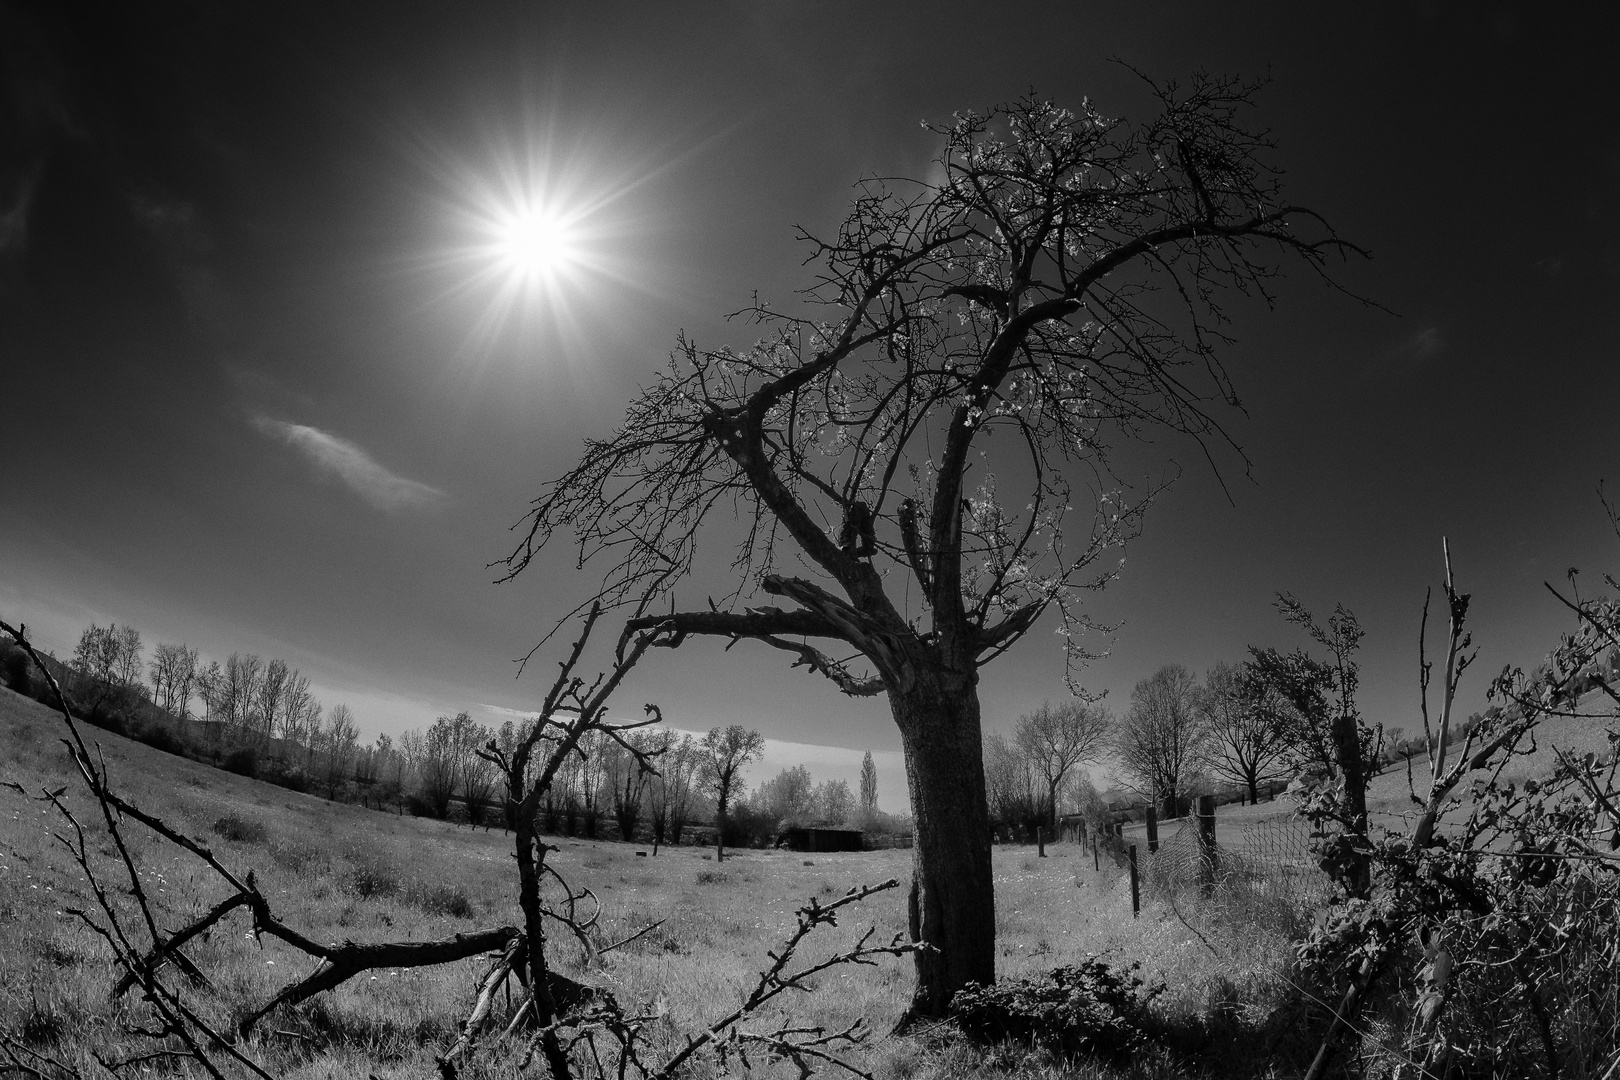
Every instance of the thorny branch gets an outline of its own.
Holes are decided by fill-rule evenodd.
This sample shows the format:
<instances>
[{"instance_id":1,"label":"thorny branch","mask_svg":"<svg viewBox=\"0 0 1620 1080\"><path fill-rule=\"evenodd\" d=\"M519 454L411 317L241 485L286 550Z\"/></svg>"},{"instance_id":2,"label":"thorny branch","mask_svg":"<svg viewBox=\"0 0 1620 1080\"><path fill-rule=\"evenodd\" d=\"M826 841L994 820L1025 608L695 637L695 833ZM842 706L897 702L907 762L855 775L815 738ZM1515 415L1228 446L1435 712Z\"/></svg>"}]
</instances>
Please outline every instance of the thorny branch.
<instances>
[{"instance_id":1,"label":"thorny branch","mask_svg":"<svg viewBox=\"0 0 1620 1080\"><path fill-rule=\"evenodd\" d=\"M691 1038L654 1070L644 1063L638 1038L653 1016L626 1015L611 996L549 971L544 954L546 920L556 921L580 939L590 959L628 944L659 925L660 920L598 950L589 936L601 909L590 889L573 889L544 858L551 849L532 830L539 799L568 755L581 753L584 736L597 732L638 755L641 767L655 769L654 755L621 736L662 718L652 705L646 721L612 721L605 714L609 697L644 651L669 631L662 627L620 638L612 670L588 682L574 673L601 610L596 607L546 697L543 709L510 755L492 743L483 753L507 772L509 816L519 837L520 897L526 927L501 927L429 942L319 944L276 918L251 873L240 878L203 847L111 791L105 766L91 757L66 698L19 628L0 623L46 673L72 738L67 744L123 860L129 887L149 933L144 948L135 944L90 858L84 828L55 791L43 794L70 828L58 838L78 862L96 899L101 918L70 910L107 944L121 973L113 995L138 987L156 1022L130 1030L159 1042L153 1051L102 1063L109 1072L177 1058L192 1059L207 1075L222 1079L225 1059L265 1080L271 1075L237 1044L270 1012L332 989L367 969L447 963L494 951L470 1013L438 1065L448 1078L491 1022L497 992L514 976L526 989L501 1027L506 1035L531 1027L530 1058L538 1050L556 1078L575 1075L572 1052L584 1042L599 1077L607 1075L594 1037L603 1032L618 1042L617 1076L670 1078L700 1051L747 1056L750 1047L768 1059L793 1061L803 1076L824 1064L867 1075L838 1057L836 1049L858 1045L868 1034L861 1021L835 1032L787 1022L768 1032L745 1032L738 1024L786 991L808 991L812 977L840 965L863 965L920 948L898 936L886 944L874 944L870 929L849 950L795 967L797 952L812 930L837 924L840 911L897 882L859 888L826 905L812 899L798 914L797 925L742 1004ZM159 976L169 961L194 970L180 949L239 909L251 914L253 933L270 935L321 961L317 969L238 1021L234 1032L219 1032ZM125 815L196 855L234 890L178 932L162 935L117 822ZM8 1070L38 1076L78 1074L8 1037L0 1041ZM541 903L538 884L547 876L563 889L560 905ZM588 917L576 905L586 898L592 902Z\"/></svg>"}]
</instances>

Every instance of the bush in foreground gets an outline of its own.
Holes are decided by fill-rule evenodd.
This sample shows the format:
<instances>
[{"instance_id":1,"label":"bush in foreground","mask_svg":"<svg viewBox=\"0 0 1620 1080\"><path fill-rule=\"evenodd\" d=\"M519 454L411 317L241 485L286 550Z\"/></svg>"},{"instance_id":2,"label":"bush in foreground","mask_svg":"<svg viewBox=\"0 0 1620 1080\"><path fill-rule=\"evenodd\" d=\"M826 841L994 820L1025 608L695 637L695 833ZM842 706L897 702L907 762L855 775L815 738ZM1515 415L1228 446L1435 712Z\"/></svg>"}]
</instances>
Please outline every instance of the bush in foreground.
<instances>
[{"instance_id":1,"label":"bush in foreground","mask_svg":"<svg viewBox=\"0 0 1620 1080\"><path fill-rule=\"evenodd\" d=\"M1063 1057L1084 1056L1120 1061L1147 1044L1147 1005L1164 987L1144 988L1143 982L1128 972L1123 975L1093 957L1077 965L1060 967L1041 975L1004 981L990 986L971 984L953 997L952 1011L962 1032L980 1043L1012 1041L1031 1045Z\"/></svg>"}]
</instances>

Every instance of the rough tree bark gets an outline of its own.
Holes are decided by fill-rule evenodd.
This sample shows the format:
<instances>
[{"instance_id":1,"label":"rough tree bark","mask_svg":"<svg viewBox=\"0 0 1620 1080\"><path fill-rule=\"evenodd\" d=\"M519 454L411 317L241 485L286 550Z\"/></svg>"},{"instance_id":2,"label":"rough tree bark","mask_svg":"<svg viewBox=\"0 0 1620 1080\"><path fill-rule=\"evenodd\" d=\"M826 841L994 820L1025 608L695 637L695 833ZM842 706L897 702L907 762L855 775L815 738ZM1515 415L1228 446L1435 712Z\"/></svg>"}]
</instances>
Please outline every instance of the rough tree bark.
<instances>
[{"instance_id":1,"label":"rough tree bark","mask_svg":"<svg viewBox=\"0 0 1620 1080\"><path fill-rule=\"evenodd\" d=\"M995 980L995 916L989 817L986 798L979 702L972 680L927 680L906 694L890 694L891 710L901 733L908 767L909 796L914 818L913 879L907 908L912 939L936 946L913 954L918 978L912 1012L929 1016L944 1015L954 991L969 982L988 984Z\"/></svg>"}]
</instances>

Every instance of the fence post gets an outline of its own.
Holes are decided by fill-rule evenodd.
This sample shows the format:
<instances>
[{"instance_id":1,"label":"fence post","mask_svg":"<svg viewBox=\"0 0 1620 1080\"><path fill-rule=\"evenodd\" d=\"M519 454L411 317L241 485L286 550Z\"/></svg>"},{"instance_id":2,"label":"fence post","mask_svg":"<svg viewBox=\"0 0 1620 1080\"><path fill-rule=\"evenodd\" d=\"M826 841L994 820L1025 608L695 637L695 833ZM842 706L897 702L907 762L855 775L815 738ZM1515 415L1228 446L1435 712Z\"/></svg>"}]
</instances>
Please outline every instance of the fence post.
<instances>
[{"instance_id":1,"label":"fence post","mask_svg":"<svg viewBox=\"0 0 1620 1080\"><path fill-rule=\"evenodd\" d=\"M1094 860L1094 872L1100 871L1100 866L1099 849L1097 837L1093 835L1092 840L1092 844Z\"/></svg>"},{"instance_id":2,"label":"fence post","mask_svg":"<svg viewBox=\"0 0 1620 1080\"><path fill-rule=\"evenodd\" d=\"M1133 844L1128 847L1129 866L1133 919L1139 915L1140 907L1140 898L1137 853L1137 846Z\"/></svg>"},{"instance_id":3,"label":"fence post","mask_svg":"<svg viewBox=\"0 0 1620 1080\"><path fill-rule=\"evenodd\" d=\"M1218 870L1215 828L1215 800L1213 795L1199 796L1197 807L1197 833L1200 868L1200 886L1206 895L1212 892Z\"/></svg>"},{"instance_id":4,"label":"fence post","mask_svg":"<svg viewBox=\"0 0 1620 1080\"><path fill-rule=\"evenodd\" d=\"M1044 825L1037 825L1036 830L1039 857L1046 858Z\"/></svg>"},{"instance_id":5,"label":"fence post","mask_svg":"<svg viewBox=\"0 0 1620 1080\"><path fill-rule=\"evenodd\" d=\"M1156 853L1159 847L1156 812L1154 806L1148 805L1145 819L1147 844L1149 853Z\"/></svg>"}]
</instances>

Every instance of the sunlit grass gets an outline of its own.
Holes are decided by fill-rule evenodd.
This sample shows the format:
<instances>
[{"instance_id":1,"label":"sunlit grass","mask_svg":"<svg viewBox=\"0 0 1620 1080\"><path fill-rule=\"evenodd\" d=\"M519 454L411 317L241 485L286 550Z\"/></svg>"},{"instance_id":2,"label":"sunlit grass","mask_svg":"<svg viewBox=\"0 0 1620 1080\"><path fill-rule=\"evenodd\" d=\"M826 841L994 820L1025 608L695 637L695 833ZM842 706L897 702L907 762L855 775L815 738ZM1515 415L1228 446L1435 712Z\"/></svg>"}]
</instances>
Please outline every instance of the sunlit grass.
<instances>
[{"instance_id":1,"label":"sunlit grass","mask_svg":"<svg viewBox=\"0 0 1620 1080\"><path fill-rule=\"evenodd\" d=\"M501 834L326 802L202 766L95 731L117 788L204 842L240 873L252 868L280 917L318 940L425 940L477 928L519 924L509 839ZM717 865L707 850L668 847L654 858L635 845L556 838L555 864L573 883L591 886L603 903L598 945L618 940L659 919L660 928L586 968L577 947L559 937L551 952L568 975L611 990L627 1006L655 1005L669 1016L655 1034L670 1042L738 1002L809 896L829 900L855 885L910 875L909 851L825 854L743 851ZM1152 907L1133 920L1127 880L1105 860L1095 873L1089 851L1058 843L1043 860L1027 847L996 848L998 969L1005 975L1030 974L1096 954L1169 987L1160 1004L1170 1012L1194 1014L1230 995L1239 964L1251 989L1287 960L1287 941L1266 941L1263 926L1205 944L1168 910ZM13 1033L30 1031L54 1052L86 1064L90 1048L116 1056L145 1048L120 1029L127 1014L106 1000L113 976L104 946L65 909L91 903L76 867L50 835L58 822L35 803L6 790L0 803L0 954L14 959L19 974L0 985L0 1026ZM262 1023L251 1045L280 1074L292 1077L431 1075L434 1053L452 1041L482 968L470 961L436 968L373 972ZM273 939L255 942L240 912L188 952L215 984L213 1018L223 1025L310 971L310 959ZM784 1003L800 1021L842 1027L863 1015L880 1036L894 1026L912 989L908 961L827 972L812 991ZM67 802L88 825L95 809L71 782L55 718L42 707L0 690L0 778L34 790L68 784ZM139 865L165 927L181 926L226 894L195 859L130 828ZM936 1035L872 1043L866 1062L885 1076L962 1075L979 1067L1042 1073L1041 1062L983 1056ZM905 928L903 889L881 894L808 946L815 957L849 945L870 924L886 939ZM104 835L93 839L111 883L120 884ZM761 1029L783 1013L761 1016Z\"/></svg>"}]
</instances>

